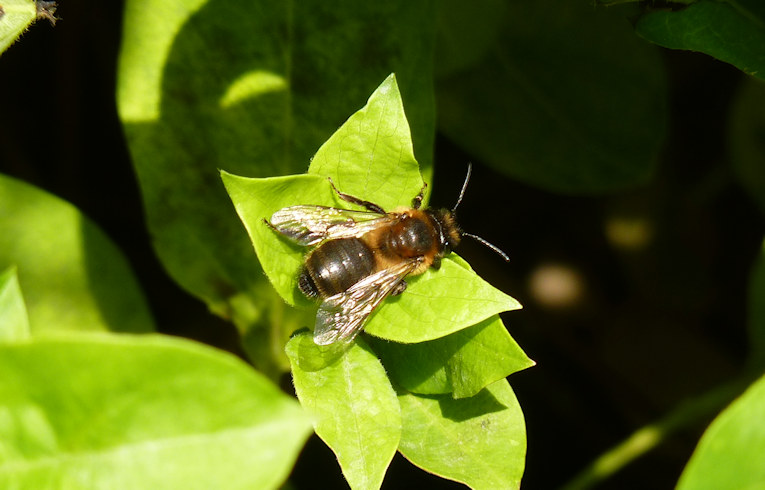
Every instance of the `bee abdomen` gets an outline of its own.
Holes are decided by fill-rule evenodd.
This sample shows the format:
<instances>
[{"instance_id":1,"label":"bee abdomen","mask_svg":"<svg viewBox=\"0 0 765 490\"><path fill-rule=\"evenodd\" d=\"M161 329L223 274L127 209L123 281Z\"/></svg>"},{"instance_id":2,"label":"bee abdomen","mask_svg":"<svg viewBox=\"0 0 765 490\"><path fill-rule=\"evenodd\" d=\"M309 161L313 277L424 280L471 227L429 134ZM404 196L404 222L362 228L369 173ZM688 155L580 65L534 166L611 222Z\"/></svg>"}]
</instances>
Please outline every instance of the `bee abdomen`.
<instances>
[{"instance_id":1,"label":"bee abdomen","mask_svg":"<svg viewBox=\"0 0 765 490\"><path fill-rule=\"evenodd\" d=\"M305 266L298 280L298 285L302 292L309 297L321 296L326 297L345 291L358 281L371 274L375 267L375 258L369 247L361 240L357 238L345 238L325 242L309 254L305 262Z\"/></svg>"}]
</instances>

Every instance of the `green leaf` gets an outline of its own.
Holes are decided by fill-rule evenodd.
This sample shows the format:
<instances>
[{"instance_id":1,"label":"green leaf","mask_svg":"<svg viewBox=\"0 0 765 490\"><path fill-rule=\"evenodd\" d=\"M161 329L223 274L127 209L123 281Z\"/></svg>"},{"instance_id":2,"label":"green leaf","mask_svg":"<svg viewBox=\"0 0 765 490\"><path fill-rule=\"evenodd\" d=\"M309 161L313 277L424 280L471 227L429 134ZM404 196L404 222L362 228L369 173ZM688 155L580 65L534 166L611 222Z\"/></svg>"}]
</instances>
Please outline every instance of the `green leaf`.
<instances>
[{"instance_id":1,"label":"green leaf","mask_svg":"<svg viewBox=\"0 0 765 490\"><path fill-rule=\"evenodd\" d=\"M249 235L261 265L278 293L291 305L308 304L297 288L297 280L298 272L303 263L303 249L279 237L263 220L271 217L274 212L284 207L297 204L295 196L301 196L302 204L325 204L333 202L332 191L328 181L317 176L303 175L257 179L238 176L221 171L221 178L241 220Z\"/></svg>"},{"instance_id":2,"label":"green leaf","mask_svg":"<svg viewBox=\"0 0 765 490\"><path fill-rule=\"evenodd\" d=\"M528 358L521 348L510 335L498 316L478 325L478 329L472 329L463 335L457 335L453 342L459 344L465 341L459 338L463 336L471 339L449 362L450 375L454 389L454 398L462 398L474 396L491 383L502 379L515 372L534 366L535 362Z\"/></svg>"},{"instance_id":3,"label":"green leaf","mask_svg":"<svg viewBox=\"0 0 765 490\"><path fill-rule=\"evenodd\" d=\"M732 105L730 121L728 128L728 136L730 156L738 182L748 193L764 214L765 212L765 158L765 84L760 79L748 78L740 85Z\"/></svg>"},{"instance_id":4,"label":"green leaf","mask_svg":"<svg viewBox=\"0 0 765 490\"><path fill-rule=\"evenodd\" d=\"M750 489L761 488L765 479L765 467L762 463L765 452L765 426L762 422L762 416L765 411L765 375L749 387L746 392L737 399L716 418L705 432L680 478L677 488L681 490L710 489Z\"/></svg>"},{"instance_id":5,"label":"green leaf","mask_svg":"<svg viewBox=\"0 0 765 490\"><path fill-rule=\"evenodd\" d=\"M419 193L423 186L419 165L414 155L412 138L395 74L390 74L379 86L369 98L367 104L351 116L320 148L312 160L307 173L332 178L336 186L344 192L355 195L363 195L364 199L375 203L386 209L391 209L404 203L409 203Z\"/></svg>"},{"instance_id":6,"label":"green leaf","mask_svg":"<svg viewBox=\"0 0 765 490\"><path fill-rule=\"evenodd\" d=\"M507 3L502 0L486 0L468 3L455 0L440 0L439 5L437 23L437 41L435 54L436 64L436 78L441 80L462 70L469 69L488 55L500 38L507 13Z\"/></svg>"},{"instance_id":7,"label":"green leaf","mask_svg":"<svg viewBox=\"0 0 765 490\"><path fill-rule=\"evenodd\" d=\"M476 325L436 340L414 344L399 344L376 340L371 344L381 358L387 371L396 384L411 392L421 394L438 394L453 393L454 399L474 396L485 387L516 372L534 365L509 334L499 316L494 316Z\"/></svg>"},{"instance_id":8,"label":"green leaf","mask_svg":"<svg viewBox=\"0 0 765 490\"><path fill-rule=\"evenodd\" d=\"M31 0L4 0L0 6L0 53L4 52L36 19L37 13L35 2Z\"/></svg>"},{"instance_id":9,"label":"green leaf","mask_svg":"<svg viewBox=\"0 0 765 490\"><path fill-rule=\"evenodd\" d=\"M335 453L345 476L351 488L379 488L389 464L398 446L401 430L401 415L398 400L382 366L376 356L360 338L350 345L323 347L314 345L311 334L304 332L293 337L287 345L286 351L292 365L293 379L297 395L302 405L315 419L315 431ZM342 353L337 352L341 347L348 350Z\"/></svg>"},{"instance_id":10,"label":"green leaf","mask_svg":"<svg viewBox=\"0 0 765 490\"><path fill-rule=\"evenodd\" d=\"M334 2L249 2L245 6L237 0L196 0L169 5L165 0L131 0L127 1L118 79L118 106L141 189L149 227L158 256L174 280L222 316L232 319L249 340L245 347L260 367L268 356L260 355L264 345L284 345L284 332L303 322L267 291L271 288L252 257L251 248L219 181L218 168L245 175L262 177L304 172L317 148L392 70L400 73L412 119L416 153L430 170L435 121L432 87L433 6L431 2ZM285 328L269 326L270 321L284 318Z\"/></svg>"},{"instance_id":11,"label":"green leaf","mask_svg":"<svg viewBox=\"0 0 765 490\"><path fill-rule=\"evenodd\" d=\"M27 339L30 335L29 323L26 308L19 285L15 267L10 267L0 274L0 342L11 341L15 341Z\"/></svg>"},{"instance_id":12,"label":"green leaf","mask_svg":"<svg viewBox=\"0 0 765 490\"><path fill-rule=\"evenodd\" d=\"M244 363L230 355L188 341L155 335L138 336L91 334L78 334L65 338L39 338L27 343L0 344L0 415L0 488L246 488L277 488L285 480L310 430L310 421L295 402Z\"/></svg>"},{"instance_id":13,"label":"green leaf","mask_svg":"<svg viewBox=\"0 0 765 490\"><path fill-rule=\"evenodd\" d=\"M371 335L390 340L406 343L422 342L439 338L473 325L504 311L519 309L521 305L514 299L495 288L476 275L471 269L464 267L457 262L461 260L455 253L443 260L439 271L430 269L420 276L416 276L408 281L409 286L404 294L387 300L385 305L373 314L366 329Z\"/></svg>"},{"instance_id":14,"label":"green leaf","mask_svg":"<svg viewBox=\"0 0 765 490\"><path fill-rule=\"evenodd\" d=\"M473 38L495 37L490 49L482 47L483 55L437 81L438 127L459 146L506 175L530 184L559 192L584 193L608 191L636 185L648 180L654 171L666 128L666 103L664 71L658 50L637 39L619 9L594 9L586 2L557 0L549 2L518 1L496 5L480 2L496 16L487 34L481 23L467 22L462 29L442 29L439 33L440 63L451 64L451 57L465 58L448 50L450 46L470 46ZM463 2L440 2L443 27L460 24L468 7Z\"/></svg>"},{"instance_id":15,"label":"green leaf","mask_svg":"<svg viewBox=\"0 0 765 490\"><path fill-rule=\"evenodd\" d=\"M21 181L0 175L0 269L13 265L17 266L19 282L24 292L32 334L52 330L110 330L130 332L145 332L153 329L153 323L143 295L127 261L119 250L99 228L70 204Z\"/></svg>"},{"instance_id":16,"label":"green leaf","mask_svg":"<svg viewBox=\"0 0 765 490\"><path fill-rule=\"evenodd\" d=\"M434 396L403 394L399 396L402 411L403 427L400 448L400 452L415 465L442 477L464 483L474 489L519 488L525 464L526 443L525 424L521 410L513 392L505 379L491 385L473 397L456 400L446 395Z\"/></svg>"},{"instance_id":17,"label":"green leaf","mask_svg":"<svg viewBox=\"0 0 765 490\"><path fill-rule=\"evenodd\" d=\"M657 10L642 16L637 23L635 28L638 35L652 42L668 48L688 50L701 52L733 65L746 73L765 80L765 12L760 1L725 2L706 0L700 0L684 8L676 11Z\"/></svg>"}]
</instances>

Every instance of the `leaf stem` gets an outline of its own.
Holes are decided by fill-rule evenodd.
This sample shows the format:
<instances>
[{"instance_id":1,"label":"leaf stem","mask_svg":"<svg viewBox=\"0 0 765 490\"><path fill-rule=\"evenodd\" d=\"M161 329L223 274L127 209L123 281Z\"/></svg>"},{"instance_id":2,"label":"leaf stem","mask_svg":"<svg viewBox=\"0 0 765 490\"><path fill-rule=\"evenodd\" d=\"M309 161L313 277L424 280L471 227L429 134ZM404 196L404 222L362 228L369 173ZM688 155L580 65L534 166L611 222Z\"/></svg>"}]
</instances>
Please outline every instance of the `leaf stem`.
<instances>
[{"instance_id":1,"label":"leaf stem","mask_svg":"<svg viewBox=\"0 0 765 490\"><path fill-rule=\"evenodd\" d=\"M671 435L688 427L710 419L726 406L750 384L753 378L751 373L747 372L700 395L682 403L658 420L640 428L623 441L601 455L563 486L561 490L579 490L591 488L610 477L632 462L658 446Z\"/></svg>"}]
</instances>

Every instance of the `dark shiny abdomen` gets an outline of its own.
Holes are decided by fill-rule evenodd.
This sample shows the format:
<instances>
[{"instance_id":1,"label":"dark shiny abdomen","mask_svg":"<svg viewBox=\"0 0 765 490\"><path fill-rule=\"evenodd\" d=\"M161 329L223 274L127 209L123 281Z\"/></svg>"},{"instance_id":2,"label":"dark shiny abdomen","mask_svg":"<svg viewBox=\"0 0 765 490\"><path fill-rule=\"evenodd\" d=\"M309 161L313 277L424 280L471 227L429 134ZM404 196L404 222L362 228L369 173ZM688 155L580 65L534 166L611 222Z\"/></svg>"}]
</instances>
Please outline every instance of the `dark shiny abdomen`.
<instances>
[{"instance_id":1,"label":"dark shiny abdomen","mask_svg":"<svg viewBox=\"0 0 765 490\"><path fill-rule=\"evenodd\" d=\"M324 243L310 253L306 260L304 268L298 280L299 289L309 297L321 296L326 297L345 291L358 281L374 272L375 260L372 252L366 244L357 238L348 238L328 241Z\"/></svg>"}]
</instances>

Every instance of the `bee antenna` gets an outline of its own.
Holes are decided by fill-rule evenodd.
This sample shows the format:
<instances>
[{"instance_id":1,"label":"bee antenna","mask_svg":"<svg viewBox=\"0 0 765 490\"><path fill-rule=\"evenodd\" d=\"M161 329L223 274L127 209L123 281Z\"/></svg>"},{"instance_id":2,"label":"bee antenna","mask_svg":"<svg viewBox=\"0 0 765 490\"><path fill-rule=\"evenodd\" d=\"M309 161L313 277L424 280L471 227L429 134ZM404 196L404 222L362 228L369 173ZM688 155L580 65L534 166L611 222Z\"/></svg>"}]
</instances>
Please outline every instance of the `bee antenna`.
<instances>
[{"instance_id":1,"label":"bee antenna","mask_svg":"<svg viewBox=\"0 0 765 490\"><path fill-rule=\"evenodd\" d=\"M510 260L509 256L503 251L496 246L492 244L486 240L476 235L468 233L462 233L462 236L470 237L489 248L499 255L507 262L511 261Z\"/></svg>"},{"instance_id":2,"label":"bee antenna","mask_svg":"<svg viewBox=\"0 0 765 490\"><path fill-rule=\"evenodd\" d=\"M459 205L462 201L471 175L472 169L472 164L468 162L468 167L466 176L461 190L457 201L451 211L454 213Z\"/></svg>"}]
</instances>

